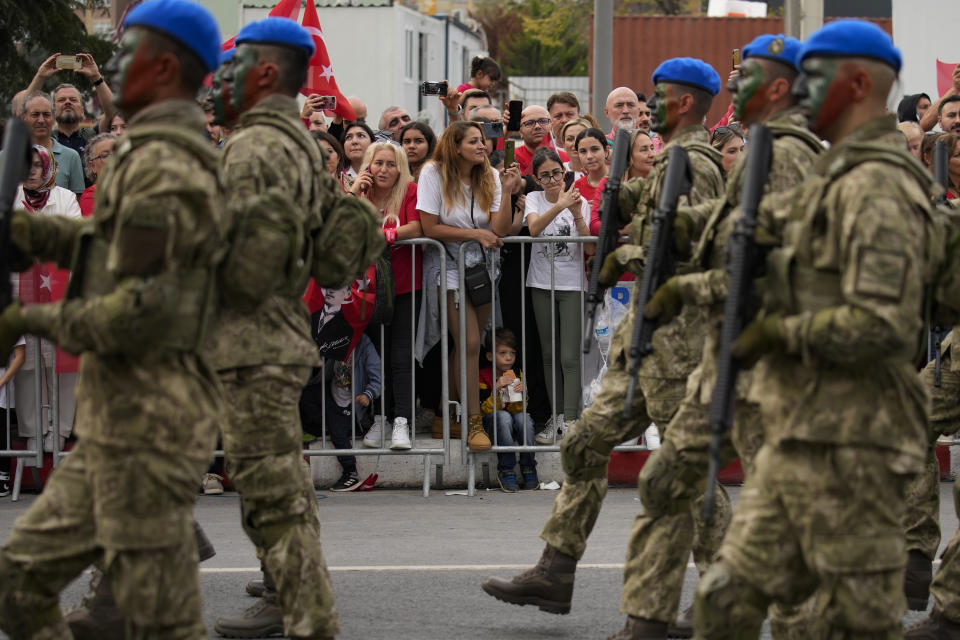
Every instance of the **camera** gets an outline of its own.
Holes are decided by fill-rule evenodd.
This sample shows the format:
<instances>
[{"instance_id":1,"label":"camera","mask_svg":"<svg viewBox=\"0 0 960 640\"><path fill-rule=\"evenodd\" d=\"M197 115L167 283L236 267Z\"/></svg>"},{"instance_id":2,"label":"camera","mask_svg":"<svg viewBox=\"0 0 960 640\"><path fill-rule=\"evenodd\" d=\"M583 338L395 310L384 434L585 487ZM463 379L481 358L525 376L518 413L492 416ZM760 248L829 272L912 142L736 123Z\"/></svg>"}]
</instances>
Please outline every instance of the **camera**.
<instances>
[{"instance_id":1,"label":"camera","mask_svg":"<svg viewBox=\"0 0 960 640\"><path fill-rule=\"evenodd\" d=\"M448 91L448 85L446 81L440 82L428 82L426 81L421 84L420 91L421 95L431 95L446 96Z\"/></svg>"},{"instance_id":2,"label":"camera","mask_svg":"<svg viewBox=\"0 0 960 640\"><path fill-rule=\"evenodd\" d=\"M504 134L504 127L503 122L485 122L481 124L481 128L486 139L502 138Z\"/></svg>"}]
</instances>

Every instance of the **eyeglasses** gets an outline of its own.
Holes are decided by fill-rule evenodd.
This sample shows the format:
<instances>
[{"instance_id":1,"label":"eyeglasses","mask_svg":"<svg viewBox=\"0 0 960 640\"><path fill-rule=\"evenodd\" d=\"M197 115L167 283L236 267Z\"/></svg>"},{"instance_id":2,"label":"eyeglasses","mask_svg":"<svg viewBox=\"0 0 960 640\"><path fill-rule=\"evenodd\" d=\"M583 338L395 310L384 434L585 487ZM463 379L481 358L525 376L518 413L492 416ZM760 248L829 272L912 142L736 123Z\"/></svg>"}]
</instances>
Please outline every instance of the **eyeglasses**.
<instances>
[{"instance_id":1,"label":"eyeglasses","mask_svg":"<svg viewBox=\"0 0 960 640\"><path fill-rule=\"evenodd\" d=\"M549 126L553 121L549 118L543 118L539 119L533 119L522 122L522 126L527 127L533 127L538 124L544 127Z\"/></svg>"},{"instance_id":2,"label":"eyeglasses","mask_svg":"<svg viewBox=\"0 0 960 640\"><path fill-rule=\"evenodd\" d=\"M109 158L113 155L112 152L107 152L100 154L91 158L91 160L105 160Z\"/></svg>"},{"instance_id":3,"label":"eyeglasses","mask_svg":"<svg viewBox=\"0 0 960 640\"><path fill-rule=\"evenodd\" d=\"M556 169L550 173L544 173L537 176L539 180L543 183L549 183L556 182L562 179L564 171L560 169Z\"/></svg>"}]
</instances>

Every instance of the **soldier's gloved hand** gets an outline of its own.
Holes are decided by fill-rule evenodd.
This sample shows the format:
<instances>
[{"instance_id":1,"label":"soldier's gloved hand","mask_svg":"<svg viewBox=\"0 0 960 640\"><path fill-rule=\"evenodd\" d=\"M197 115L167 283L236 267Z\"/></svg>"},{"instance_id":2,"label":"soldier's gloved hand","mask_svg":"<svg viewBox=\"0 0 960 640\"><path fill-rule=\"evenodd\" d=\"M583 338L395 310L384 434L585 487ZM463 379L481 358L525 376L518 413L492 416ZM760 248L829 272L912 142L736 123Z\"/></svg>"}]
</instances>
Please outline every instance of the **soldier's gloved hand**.
<instances>
[{"instance_id":1,"label":"soldier's gloved hand","mask_svg":"<svg viewBox=\"0 0 960 640\"><path fill-rule=\"evenodd\" d=\"M26 331L26 325L21 313L21 303L16 301L6 307L0 316L0 361L4 362L8 361L13 348L19 339Z\"/></svg>"},{"instance_id":2,"label":"soldier's gloved hand","mask_svg":"<svg viewBox=\"0 0 960 640\"><path fill-rule=\"evenodd\" d=\"M643 178L634 178L622 183L618 196L618 201L621 214L625 219L634 213L642 195L643 189Z\"/></svg>"},{"instance_id":3,"label":"soldier's gloved hand","mask_svg":"<svg viewBox=\"0 0 960 640\"><path fill-rule=\"evenodd\" d=\"M635 245L624 245L617 248L606 257L600 271L598 282L602 288L608 288L614 286L619 280L621 275L628 270L636 274L641 272L642 264L643 248Z\"/></svg>"},{"instance_id":4,"label":"soldier's gloved hand","mask_svg":"<svg viewBox=\"0 0 960 640\"><path fill-rule=\"evenodd\" d=\"M692 252L692 243L694 232L694 225L692 220L688 214L678 211L674 221L674 230L673 228L675 248L681 259L688 258Z\"/></svg>"},{"instance_id":5,"label":"soldier's gloved hand","mask_svg":"<svg viewBox=\"0 0 960 640\"><path fill-rule=\"evenodd\" d=\"M657 289L644 307L643 312L644 317L651 320L657 320L659 324L665 324L678 315L683 305L683 299L679 288L680 281L677 276L673 276Z\"/></svg>"},{"instance_id":6,"label":"soldier's gloved hand","mask_svg":"<svg viewBox=\"0 0 960 640\"><path fill-rule=\"evenodd\" d=\"M10 224L11 243L9 260L11 269L15 271L23 271L31 267L34 261L33 254L31 224L30 214L21 209L16 209L11 217Z\"/></svg>"},{"instance_id":7,"label":"soldier's gloved hand","mask_svg":"<svg viewBox=\"0 0 960 640\"><path fill-rule=\"evenodd\" d=\"M781 322L782 316L778 312L769 316L752 321L741 333L731 346L731 354L747 366L751 366L765 354L784 349L785 343Z\"/></svg>"}]
</instances>

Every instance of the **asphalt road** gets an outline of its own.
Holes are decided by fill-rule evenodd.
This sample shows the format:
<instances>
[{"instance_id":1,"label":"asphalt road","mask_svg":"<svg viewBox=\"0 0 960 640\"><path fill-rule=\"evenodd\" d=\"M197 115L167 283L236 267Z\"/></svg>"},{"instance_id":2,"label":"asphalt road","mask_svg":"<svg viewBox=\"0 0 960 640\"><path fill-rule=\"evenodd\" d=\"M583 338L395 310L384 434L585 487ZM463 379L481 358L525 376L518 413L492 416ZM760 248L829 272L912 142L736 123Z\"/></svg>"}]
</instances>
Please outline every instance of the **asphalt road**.
<instances>
[{"instance_id":1,"label":"asphalt road","mask_svg":"<svg viewBox=\"0 0 960 640\"><path fill-rule=\"evenodd\" d=\"M577 574L572 612L565 616L546 614L532 608L509 606L482 593L478 583L488 575L510 576L535 562L543 546L537 535L551 508L556 492L540 491L509 495L496 491L481 492L476 498L434 492L424 499L418 490L377 490L367 493L337 494L318 492L322 517L324 551L332 573L342 625L341 640L501 640L536 640L540 638L602 639L622 626L623 616L618 612L624 550L631 523L641 506L633 489L611 489ZM201 565L205 620L211 633L216 616L238 613L255 601L243 593L244 583L258 575L258 564L252 547L239 525L239 502L235 493L199 497L195 515L216 545L217 555ZM17 504L0 498L0 540L6 540L14 519L36 498L25 494ZM941 484L941 521L948 536L957 528L950 484ZM65 608L81 599L89 576L83 575L63 592L62 603ZM688 565L682 606L689 604L696 581L696 570ZM904 623L918 619L922 614L910 614ZM739 488L733 487L730 494L736 499Z\"/></svg>"}]
</instances>

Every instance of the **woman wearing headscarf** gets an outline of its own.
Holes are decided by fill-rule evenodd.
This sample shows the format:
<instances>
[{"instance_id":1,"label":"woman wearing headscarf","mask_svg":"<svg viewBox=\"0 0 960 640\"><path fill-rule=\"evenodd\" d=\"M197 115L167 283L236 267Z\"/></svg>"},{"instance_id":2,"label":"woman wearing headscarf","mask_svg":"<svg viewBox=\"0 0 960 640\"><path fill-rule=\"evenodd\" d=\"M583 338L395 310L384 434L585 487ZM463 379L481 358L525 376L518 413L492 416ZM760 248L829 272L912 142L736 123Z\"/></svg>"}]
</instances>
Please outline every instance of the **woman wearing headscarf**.
<instances>
[{"instance_id":1,"label":"woman wearing headscarf","mask_svg":"<svg viewBox=\"0 0 960 640\"><path fill-rule=\"evenodd\" d=\"M31 151L31 165L27 180L19 187L14 202L14 208L22 208L35 215L57 215L80 218L81 212L75 193L55 184L57 162L51 152L41 145L33 145ZM72 366L65 366L72 357L55 349L54 345L46 340L40 340L41 373L41 404L50 406L54 387L54 374L59 378L59 450L63 447L65 438L71 434L75 408L76 362L72 361ZM53 443L49 424L45 423L43 429L38 429L37 402L34 380L36 373L36 357L34 353L38 341L27 339L25 363L14 377L14 395L18 416L18 431L20 436L28 438L28 448L36 448L36 438L42 438L44 451L52 451ZM35 265L14 279L14 294L25 304L54 300L64 292L68 271L57 269L54 263Z\"/></svg>"},{"instance_id":2,"label":"woman wearing headscarf","mask_svg":"<svg viewBox=\"0 0 960 640\"><path fill-rule=\"evenodd\" d=\"M898 122L919 122L924 113L931 105L930 97L924 93L919 93L915 94L907 95L900 101L897 108Z\"/></svg>"}]
</instances>

